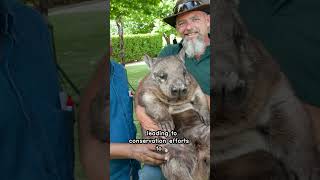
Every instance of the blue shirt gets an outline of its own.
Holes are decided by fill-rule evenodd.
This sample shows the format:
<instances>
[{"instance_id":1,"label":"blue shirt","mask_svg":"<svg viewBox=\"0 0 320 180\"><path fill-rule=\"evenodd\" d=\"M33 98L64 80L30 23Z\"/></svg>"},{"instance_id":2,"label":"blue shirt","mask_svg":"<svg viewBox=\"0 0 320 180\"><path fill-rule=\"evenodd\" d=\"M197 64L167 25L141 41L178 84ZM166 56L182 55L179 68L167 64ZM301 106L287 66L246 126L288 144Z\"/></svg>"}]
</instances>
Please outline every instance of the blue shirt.
<instances>
[{"instance_id":1,"label":"blue shirt","mask_svg":"<svg viewBox=\"0 0 320 180\"><path fill-rule=\"evenodd\" d=\"M111 60L110 67L110 143L128 143L129 139L135 139L136 135L136 129L133 122L133 115L132 98L129 94L128 83L125 70L123 66ZM138 169L141 167L138 161L130 159L117 159L113 160L110 160L110 180L129 180L131 175L134 180L138 179Z\"/></svg>"},{"instance_id":2,"label":"blue shirt","mask_svg":"<svg viewBox=\"0 0 320 180\"><path fill-rule=\"evenodd\" d=\"M59 86L57 73L50 41L50 36L47 27L43 20L42 16L33 10L21 4L15 2L9 1L8 6L3 8L2 0L0 11L0 143L0 179L7 180L73 180L73 124L72 120L67 118L69 114L61 110L59 95Z\"/></svg>"}]
</instances>

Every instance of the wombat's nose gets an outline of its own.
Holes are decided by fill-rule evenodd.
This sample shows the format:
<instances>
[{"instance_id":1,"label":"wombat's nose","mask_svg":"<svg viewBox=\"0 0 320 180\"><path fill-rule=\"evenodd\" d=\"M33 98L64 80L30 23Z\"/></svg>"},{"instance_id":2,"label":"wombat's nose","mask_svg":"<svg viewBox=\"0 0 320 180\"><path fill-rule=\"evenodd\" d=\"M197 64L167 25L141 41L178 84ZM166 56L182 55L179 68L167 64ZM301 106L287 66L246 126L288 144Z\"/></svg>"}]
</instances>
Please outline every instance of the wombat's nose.
<instances>
[{"instance_id":1,"label":"wombat's nose","mask_svg":"<svg viewBox=\"0 0 320 180\"><path fill-rule=\"evenodd\" d=\"M171 86L171 92L172 96L178 96L179 94L179 89L177 87L173 86L172 88Z\"/></svg>"},{"instance_id":2,"label":"wombat's nose","mask_svg":"<svg viewBox=\"0 0 320 180\"><path fill-rule=\"evenodd\" d=\"M185 96L187 94L187 90L186 86L179 87L175 86L172 86L170 90L171 90L171 95L174 96L178 97L179 96Z\"/></svg>"},{"instance_id":3,"label":"wombat's nose","mask_svg":"<svg viewBox=\"0 0 320 180\"><path fill-rule=\"evenodd\" d=\"M180 94L183 96L185 96L187 93L187 88L185 86L181 88L181 90Z\"/></svg>"}]
</instances>

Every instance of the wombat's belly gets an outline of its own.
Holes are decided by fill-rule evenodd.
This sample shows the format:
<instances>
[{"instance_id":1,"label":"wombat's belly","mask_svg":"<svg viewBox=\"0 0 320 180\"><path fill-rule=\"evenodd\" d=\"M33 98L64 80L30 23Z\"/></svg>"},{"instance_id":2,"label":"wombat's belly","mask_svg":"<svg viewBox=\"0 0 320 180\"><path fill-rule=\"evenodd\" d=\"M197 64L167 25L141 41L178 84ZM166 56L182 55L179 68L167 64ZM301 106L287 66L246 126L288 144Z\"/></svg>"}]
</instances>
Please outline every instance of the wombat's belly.
<instances>
[{"instance_id":1,"label":"wombat's belly","mask_svg":"<svg viewBox=\"0 0 320 180\"><path fill-rule=\"evenodd\" d=\"M216 180L231 180L235 179L240 180L267 180L271 179L278 180L284 180L288 179L288 175L287 172L279 161L270 151L269 146L267 143L268 142L265 138L258 130L252 129L236 134L217 138L216 136L213 140L214 144L213 149L213 156L211 164L214 168L214 176Z\"/></svg>"},{"instance_id":2,"label":"wombat's belly","mask_svg":"<svg viewBox=\"0 0 320 180\"><path fill-rule=\"evenodd\" d=\"M221 163L215 164L213 172L214 172L214 176L216 180L271 180L269 179L276 180L288 180L288 175L279 161L270 153L263 151L254 151L256 152L251 152L247 154L242 155L236 158L227 160Z\"/></svg>"},{"instance_id":3,"label":"wombat's belly","mask_svg":"<svg viewBox=\"0 0 320 180\"><path fill-rule=\"evenodd\" d=\"M185 180L206 180L209 178L210 170L210 126L206 126L201 120L201 115L189 104L179 108L175 107L178 111L174 111L177 113L171 114L175 125L175 129L178 133L178 137L182 137L187 138L191 142L188 144L169 144L165 146L169 151L170 157L167 163L163 164L162 167L163 172L168 179ZM184 109L182 112L180 110Z\"/></svg>"},{"instance_id":4,"label":"wombat's belly","mask_svg":"<svg viewBox=\"0 0 320 180\"><path fill-rule=\"evenodd\" d=\"M187 138L191 138L191 139L200 137L199 138L204 134L202 134L205 127L205 126L201 120L201 116L200 115L196 110L192 109L189 109L178 113L172 114L172 116L175 126L175 130L181 135ZM208 137L210 134L208 131ZM209 130L209 126L208 129Z\"/></svg>"},{"instance_id":5,"label":"wombat's belly","mask_svg":"<svg viewBox=\"0 0 320 180\"><path fill-rule=\"evenodd\" d=\"M258 151L268 151L268 146L267 142L263 136L257 131L253 129L241 133L223 137L217 138L213 138L214 145L213 148L214 163L219 163L228 160L233 159L248 153Z\"/></svg>"},{"instance_id":6,"label":"wombat's belly","mask_svg":"<svg viewBox=\"0 0 320 180\"><path fill-rule=\"evenodd\" d=\"M174 105L170 105L169 108L169 113L172 114L179 114L189 110L194 110L194 108L192 104L190 103L183 103L185 104Z\"/></svg>"}]
</instances>

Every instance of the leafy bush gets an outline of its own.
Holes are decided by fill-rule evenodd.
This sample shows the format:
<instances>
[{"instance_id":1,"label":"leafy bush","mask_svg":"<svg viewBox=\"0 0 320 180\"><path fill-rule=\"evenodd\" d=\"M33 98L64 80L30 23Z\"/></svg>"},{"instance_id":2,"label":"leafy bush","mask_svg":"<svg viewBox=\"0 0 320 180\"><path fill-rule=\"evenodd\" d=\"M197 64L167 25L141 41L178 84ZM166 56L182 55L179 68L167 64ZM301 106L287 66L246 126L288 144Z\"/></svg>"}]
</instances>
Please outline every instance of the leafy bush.
<instances>
[{"instance_id":1,"label":"leafy bush","mask_svg":"<svg viewBox=\"0 0 320 180\"><path fill-rule=\"evenodd\" d=\"M162 48L162 38L161 34L137 34L133 35L125 35L124 38L124 43L125 63L137 61L142 59L143 55L147 54L151 57L156 57ZM112 45L113 51L112 58L116 61L120 62L119 49L119 37L117 36L112 36Z\"/></svg>"}]
</instances>

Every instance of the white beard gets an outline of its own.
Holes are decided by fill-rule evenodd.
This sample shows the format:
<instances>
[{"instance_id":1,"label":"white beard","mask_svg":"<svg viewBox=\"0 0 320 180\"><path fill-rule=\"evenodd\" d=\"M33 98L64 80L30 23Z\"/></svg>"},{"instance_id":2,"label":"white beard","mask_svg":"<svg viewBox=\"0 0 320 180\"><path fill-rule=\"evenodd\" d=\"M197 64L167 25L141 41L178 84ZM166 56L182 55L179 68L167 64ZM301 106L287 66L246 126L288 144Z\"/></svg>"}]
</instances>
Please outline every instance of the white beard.
<instances>
[{"instance_id":1,"label":"white beard","mask_svg":"<svg viewBox=\"0 0 320 180\"><path fill-rule=\"evenodd\" d=\"M195 39L191 40L189 40L186 38L184 39L182 44L188 57L193 57L197 54L200 54L204 52L206 47L203 39L202 36L198 35Z\"/></svg>"}]
</instances>

